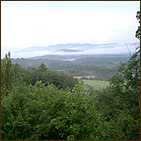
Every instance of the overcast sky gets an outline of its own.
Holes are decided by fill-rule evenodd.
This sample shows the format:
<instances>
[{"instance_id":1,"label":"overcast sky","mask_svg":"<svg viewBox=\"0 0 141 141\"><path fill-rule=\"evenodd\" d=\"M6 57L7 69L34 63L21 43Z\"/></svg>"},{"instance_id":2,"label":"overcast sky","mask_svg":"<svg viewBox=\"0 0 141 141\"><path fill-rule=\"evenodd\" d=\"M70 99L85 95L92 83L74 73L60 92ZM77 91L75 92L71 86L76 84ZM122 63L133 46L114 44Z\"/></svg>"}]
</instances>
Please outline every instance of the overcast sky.
<instances>
[{"instance_id":1,"label":"overcast sky","mask_svg":"<svg viewBox=\"0 0 141 141\"><path fill-rule=\"evenodd\" d=\"M119 44L139 42L135 37L135 32L139 25L136 19L136 13L140 8L140 1L115 1L111 2L97 1L53 1L55 2L47 1L1 1L1 49L2 53L6 53L9 51L20 50L24 48L36 46L40 46L45 47L49 45L53 45L63 43L91 43L95 44L110 43L121 43Z\"/></svg>"}]
</instances>

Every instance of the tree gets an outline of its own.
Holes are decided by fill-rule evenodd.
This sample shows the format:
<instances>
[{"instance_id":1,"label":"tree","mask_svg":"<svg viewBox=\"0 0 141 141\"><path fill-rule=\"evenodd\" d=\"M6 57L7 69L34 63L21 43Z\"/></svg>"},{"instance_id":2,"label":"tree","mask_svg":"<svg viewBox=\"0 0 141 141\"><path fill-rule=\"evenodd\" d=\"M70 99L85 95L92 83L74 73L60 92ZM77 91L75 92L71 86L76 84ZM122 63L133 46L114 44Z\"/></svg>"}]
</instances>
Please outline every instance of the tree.
<instances>
[{"instance_id":1,"label":"tree","mask_svg":"<svg viewBox=\"0 0 141 141\"><path fill-rule=\"evenodd\" d=\"M39 65L39 70L43 72L46 72L48 68L46 67L44 63L41 63L40 67Z\"/></svg>"},{"instance_id":2,"label":"tree","mask_svg":"<svg viewBox=\"0 0 141 141\"><path fill-rule=\"evenodd\" d=\"M135 35L137 39L141 40L140 39L140 27L139 25ZM140 25L140 11L137 11L137 13L136 17L139 22Z\"/></svg>"},{"instance_id":3,"label":"tree","mask_svg":"<svg viewBox=\"0 0 141 141\"><path fill-rule=\"evenodd\" d=\"M93 94L91 95L84 90L84 86L80 85L82 84L80 83L74 87L73 88L72 92L68 92L65 94L66 98L64 102L64 111L60 112L60 115L52 120L51 122L55 129L58 129L59 133L60 136L66 140L87 140L102 139L102 135L101 133L102 129L99 124L100 122L99 118L97 114L96 107L97 100L95 94Z\"/></svg>"},{"instance_id":4,"label":"tree","mask_svg":"<svg viewBox=\"0 0 141 141\"><path fill-rule=\"evenodd\" d=\"M118 69L118 73L111 78L109 79L110 83L110 87L105 91L105 89L103 92L99 93L98 98L99 100L98 107L101 114L107 121L106 122L109 126L109 128L106 127L107 135L110 139L116 139L120 140L127 139L139 139L140 137L140 85L140 48L136 47L135 53L131 54L130 59L125 63L120 63L120 67ZM139 31L137 33L136 31L136 36L139 40L140 38L140 31ZM136 16L139 21L140 13L140 12L138 11ZM114 136L110 133L114 133L115 129L117 133L119 133Z\"/></svg>"},{"instance_id":5,"label":"tree","mask_svg":"<svg viewBox=\"0 0 141 141\"><path fill-rule=\"evenodd\" d=\"M124 63L119 64L122 65L118 68L119 74L113 76L110 80L110 81L114 88L118 88L119 90L123 92L127 92L127 90L129 95L131 95L132 92L132 98L138 99L138 104L140 109L140 47L136 47L135 53L132 56L131 54L130 60L125 63ZM138 11L136 16L139 21L140 24L140 12ZM139 39L140 39L140 31L136 33L136 37ZM134 102L136 101L135 99ZM130 101L131 103L131 100ZM132 102L133 104L133 101Z\"/></svg>"},{"instance_id":6,"label":"tree","mask_svg":"<svg viewBox=\"0 0 141 141\"><path fill-rule=\"evenodd\" d=\"M2 86L4 88L8 91L10 91L12 89L12 85L14 81L14 70L12 62L10 57L11 53L9 51L8 54L6 54L4 59L2 60L1 67L1 72Z\"/></svg>"},{"instance_id":7,"label":"tree","mask_svg":"<svg viewBox=\"0 0 141 141\"><path fill-rule=\"evenodd\" d=\"M14 67L15 81L16 84L21 85L23 83L24 79L23 78L27 76L26 69L22 68L18 63L16 63L12 66Z\"/></svg>"}]
</instances>

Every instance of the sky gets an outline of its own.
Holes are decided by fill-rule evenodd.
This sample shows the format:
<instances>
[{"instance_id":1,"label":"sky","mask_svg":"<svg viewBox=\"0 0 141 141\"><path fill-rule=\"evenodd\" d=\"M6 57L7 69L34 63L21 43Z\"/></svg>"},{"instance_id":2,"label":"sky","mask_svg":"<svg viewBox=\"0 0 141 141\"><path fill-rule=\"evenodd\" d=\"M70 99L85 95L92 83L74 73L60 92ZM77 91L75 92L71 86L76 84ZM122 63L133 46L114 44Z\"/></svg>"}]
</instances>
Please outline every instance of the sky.
<instances>
[{"instance_id":1,"label":"sky","mask_svg":"<svg viewBox=\"0 0 141 141\"><path fill-rule=\"evenodd\" d=\"M1 57L9 51L14 52L28 47L32 47L36 46L40 47L45 47L51 45L70 43L90 43L94 44L115 43L123 44L126 43L135 43L140 41L135 38L135 32L139 24L136 18L136 14L139 9L140 11L140 1L1 1Z\"/></svg>"}]
</instances>

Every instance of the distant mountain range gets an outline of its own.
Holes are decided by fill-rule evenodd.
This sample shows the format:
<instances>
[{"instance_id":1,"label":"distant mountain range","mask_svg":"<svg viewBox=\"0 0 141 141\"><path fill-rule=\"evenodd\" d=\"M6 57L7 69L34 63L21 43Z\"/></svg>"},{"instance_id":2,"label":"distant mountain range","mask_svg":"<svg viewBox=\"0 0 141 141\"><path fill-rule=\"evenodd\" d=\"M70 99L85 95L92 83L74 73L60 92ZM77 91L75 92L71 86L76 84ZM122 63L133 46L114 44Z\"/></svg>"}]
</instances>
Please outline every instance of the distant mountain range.
<instances>
[{"instance_id":1,"label":"distant mountain range","mask_svg":"<svg viewBox=\"0 0 141 141\"><path fill-rule=\"evenodd\" d=\"M50 45L46 47L36 47L38 46L30 47L26 48L22 50L20 50L14 53L14 56L20 56L24 58L34 57L38 56L37 58L39 58L39 56L47 55L82 55L105 54L123 54L128 53L129 55L129 49L131 53L135 51L135 46L139 46L141 44L139 43L133 43L119 44L115 43L101 44L97 44L83 43L85 44L77 43L66 43L68 44L64 44Z\"/></svg>"},{"instance_id":2,"label":"distant mountain range","mask_svg":"<svg viewBox=\"0 0 141 141\"><path fill-rule=\"evenodd\" d=\"M42 51L46 51L59 52L57 51L66 52L81 52L85 50L97 49L104 48L112 48L117 46L119 45L115 43L105 44L91 44L87 43L83 44L77 44L67 43L69 44L64 44L50 45L46 47L37 47L37 46L25 48L25 49L18 51L15 53L22 52L27 52Z\"/></svg>"}]
</instances>

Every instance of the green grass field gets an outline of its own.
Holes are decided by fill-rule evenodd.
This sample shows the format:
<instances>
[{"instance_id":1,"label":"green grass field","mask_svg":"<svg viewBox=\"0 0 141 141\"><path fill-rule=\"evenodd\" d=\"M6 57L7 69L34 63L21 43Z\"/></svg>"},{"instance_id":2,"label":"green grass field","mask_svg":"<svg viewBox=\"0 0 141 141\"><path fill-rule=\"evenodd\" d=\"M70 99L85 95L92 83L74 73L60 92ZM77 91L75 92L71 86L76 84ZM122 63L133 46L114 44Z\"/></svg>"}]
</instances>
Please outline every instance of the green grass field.
<instances>
[{"instance_id":1,"label":"green grass field","mask_svg":"<svg viewBox=\"0 0 141 141\"><path fill-rule=\"evenodd\" d=\"M96 80L85 80L81 79L80 81L83 81L85 86L86 84L91 85L94 89L95 90L102 90L102 89L107 87L108 85L109 87L109 82L108 81Z\"/></svg>"}]
</instances>

